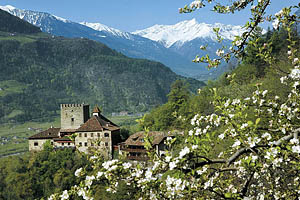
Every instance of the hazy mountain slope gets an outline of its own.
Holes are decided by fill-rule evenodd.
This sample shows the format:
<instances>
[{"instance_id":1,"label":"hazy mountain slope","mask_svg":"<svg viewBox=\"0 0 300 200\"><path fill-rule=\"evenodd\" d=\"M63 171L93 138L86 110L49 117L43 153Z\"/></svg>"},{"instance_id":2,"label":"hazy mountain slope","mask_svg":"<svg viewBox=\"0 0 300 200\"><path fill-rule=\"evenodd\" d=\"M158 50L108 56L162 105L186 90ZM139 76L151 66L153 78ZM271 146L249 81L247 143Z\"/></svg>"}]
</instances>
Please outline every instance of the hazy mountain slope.
<instances>
[{"instance_id":1,"label":"hazy mountain slope","mask_svg":"<svg viewBox=\"0 0 300 200\"><path fill-rule=\"evenodd\" d=\"M59 103L81 103L98 104L105 113L126 110L136 112L148 110L152 107L163 103L167 100L166 96L169 92L171 83L178 79L182 78L160 63L147 60L129 58L117 52L98 42L86 39L70 39L43 34L16 34L12 35L8 32L0 32L0 104L5 106L0 107L0 121L14 120L23 121L32 119L39 120L49 119L59 108ZM203 83L193 80L189 82L194 88L201 87ZM12 16L8 19L8 23L12 23L16 17Z\"/></svg>"}]
</instances>

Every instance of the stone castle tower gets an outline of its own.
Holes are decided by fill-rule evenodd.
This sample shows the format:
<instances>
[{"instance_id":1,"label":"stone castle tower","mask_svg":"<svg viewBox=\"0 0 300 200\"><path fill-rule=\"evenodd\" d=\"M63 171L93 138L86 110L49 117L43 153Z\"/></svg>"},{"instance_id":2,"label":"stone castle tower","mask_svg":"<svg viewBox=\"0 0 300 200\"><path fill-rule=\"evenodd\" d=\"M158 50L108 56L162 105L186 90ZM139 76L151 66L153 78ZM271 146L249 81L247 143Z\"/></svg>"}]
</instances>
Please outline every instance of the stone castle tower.
<instances>
[{"instance_id":1,"label":"stone castle tower","mask_svg":"<svg viewBox=\"0 0 300 200\"><path fill-rule=\"evenodd\" d=\"M89 105L79 104L61 104L61 129L76 129L80 127L80 125L84 124L89 118Z\"/></svg>"}]
</instances>

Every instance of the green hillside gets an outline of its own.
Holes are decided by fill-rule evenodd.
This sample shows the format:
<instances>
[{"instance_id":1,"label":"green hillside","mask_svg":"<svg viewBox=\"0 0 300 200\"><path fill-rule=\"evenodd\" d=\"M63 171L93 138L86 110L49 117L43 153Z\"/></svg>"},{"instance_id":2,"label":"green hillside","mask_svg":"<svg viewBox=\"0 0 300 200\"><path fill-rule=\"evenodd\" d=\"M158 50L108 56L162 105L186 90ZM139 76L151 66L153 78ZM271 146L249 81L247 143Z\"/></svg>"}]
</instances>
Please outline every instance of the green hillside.
<instances>
[{"instance_id":1,"label":"green hillside","mask_svg":"<svg viewBox=\"0 0 300 200\"><path fill-rule=\"evenodd\" d=\"M28 23L23 26L18 26L23 32L20 29L17 34L14 29L4 27L0 33L0 106L0 122L14 121L23 122L30 120L39 121L45 121L57 116L60 103L79 103L98 104L105 113L117 112L125 110L132 112L143 112L148 110L167 101L166 95L170 92L170 86L176 79L185 79L177 75L160 63L141 59L131 59L115 51L100 43L91 40L79 38L75 39L70 39L48 35L37 31L29 30L34 28L30 27L26 32ZM194 80L188 80L192 88L197 89L205 84ZM7 16L7 24L22 23L19 21L15 22L16 17L12 16ZM13 31L13 34L5 31ZM22 34L29 32L33 34Z\"/></svg>"}]
</instances>

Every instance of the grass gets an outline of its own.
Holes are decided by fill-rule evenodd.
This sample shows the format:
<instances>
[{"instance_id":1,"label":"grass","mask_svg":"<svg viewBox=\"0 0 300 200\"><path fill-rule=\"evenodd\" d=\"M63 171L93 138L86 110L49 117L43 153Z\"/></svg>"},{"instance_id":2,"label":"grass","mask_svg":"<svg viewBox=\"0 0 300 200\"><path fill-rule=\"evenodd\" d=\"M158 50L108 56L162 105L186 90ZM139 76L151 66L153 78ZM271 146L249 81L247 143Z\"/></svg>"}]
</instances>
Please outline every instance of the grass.
<instances>
[{"instance_id":1,"label":"grass","mask_svg":"<svg viewBox=\"0 0 300 200\"><path fill-rule=\"evenodd\" d=\"M29 37L21 36L13 36L9 37L0 37L0 40L15 40L21 42L22 44L27 43L33 42L36 40L34 39Z\"/></svg>"},{"instance_id":2,"label":"grass","mask_svg":"<svg viewBox=\"0 0 300 200\"><path fill-rule=\"evenodd\" d=\"M16 154L29 151L28 150L28 137L37 133L41 130L45 130L52 126L57 127L61 126L60 125L60 120L61 119L57 118L52 122L39 123L37 122L27 122L23 124L15 124L9 123L0 125L0 157L2 157L7 155Z\"/></svg>"},{"instance_id":3,"label":"grass","mask_svg":"<svg viewBox=\"0 0 300 200\"><path fill-rule=\"evenodd\" d=\"M140 119L140 117L134 116L112 116L108 117L111 121L120 126L126 126L135 125L137 124L136 120L139 119Z\"/></svg>"}]
</instances>

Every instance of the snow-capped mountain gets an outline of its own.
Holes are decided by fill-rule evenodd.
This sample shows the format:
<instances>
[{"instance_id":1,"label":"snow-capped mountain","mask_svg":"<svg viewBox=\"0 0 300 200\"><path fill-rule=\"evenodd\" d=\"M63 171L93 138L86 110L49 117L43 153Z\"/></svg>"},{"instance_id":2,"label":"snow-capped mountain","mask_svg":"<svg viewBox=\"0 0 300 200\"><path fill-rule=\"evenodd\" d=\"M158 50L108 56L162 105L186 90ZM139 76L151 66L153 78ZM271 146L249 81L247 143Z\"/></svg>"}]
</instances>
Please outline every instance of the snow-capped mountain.
<instances>
[{"instance_id":1,"label":"snow-capped mountain","mask_svg":"<svg viewBox=\"0 0 300 200\"><path fill-rule=\"evenodd\" d=\"M48 27L50 20L55 21L57 21L57 23L62 22L64 23L71 22L63 18L55 16L47 13L34 11L26 10L22 10L9 5L6 6L0 6L0 10L1 9L8 12L13 15L18 17L36 26L40 27L43 32L51 32L53 27L49 26ZM48 23L44 23L47 21L48 21Z\"/></svg>"},{"instance_id":2,"label":"snow-capped mountain","mask_svg":"<svg viewBox=\"0 0 300 200\"><path fill-rule=\"evenodd\" d=\"M97 31L103 31L108 32L116 36L127 38L127 39L132 40L134 38L131 33L121 31L117 29L109 27L105 25L98 23L81 22L79 23L85 26L89 27Z\"/></svg>"},{"instance_id":3,"label":"snow-capped mountain","mask_svg":"<svg viewBox=\"0 0 300 200\"><path fill-rule=\"evenodd\" d=\"M214 40L217 38L212 28L220 28L220 35L225 39L229 40L233 40L235 35L241 35L243 31L241 26L226 25L218 23L214 24L198 23L195 18L191 20L188 20L180 22L174 25L155 25L146 29L133 32L135 34L142 36L161 43L168 48L172 46L173 44L177 43L177 45L182 44L182 45L187 42L191 41L198 38L204 38Z\"/></svg>"},{"instance_id":4,"label":"snow-capped mountain","mask_svg":"<svg viewBox=\"0 0 300 200\"><path fill-rule=\"evenodd\" d=\"M104 43L111 48L116 50L127 56L135 58L143 58L161 62L172 69L175 72L182 75L192 77L202 77L199 79L204 80L214 78L219 74L225 70L221 67L215 70L220 72L209 71L203 66L193 63L192 60L197 54L202 53L198 47L203 44L209 44L208 48L210 55L215 55L216 49L221 46L214 39L212 32L212 27L216 26L196 22L196 20L184 21L174 25L157 25L144 30L137 31L133 33L124 32L99 23L93 23L85 22L77 23L48 13L28 10L23 10L9 6L0 6L0 9L4 10L28 22L41 28L42 31L58 36L71 37L83 37ZM221 35L232 40L232 35L240 32L239 27L219 24L221 31Z\"/></svg>"}]
</instances>

